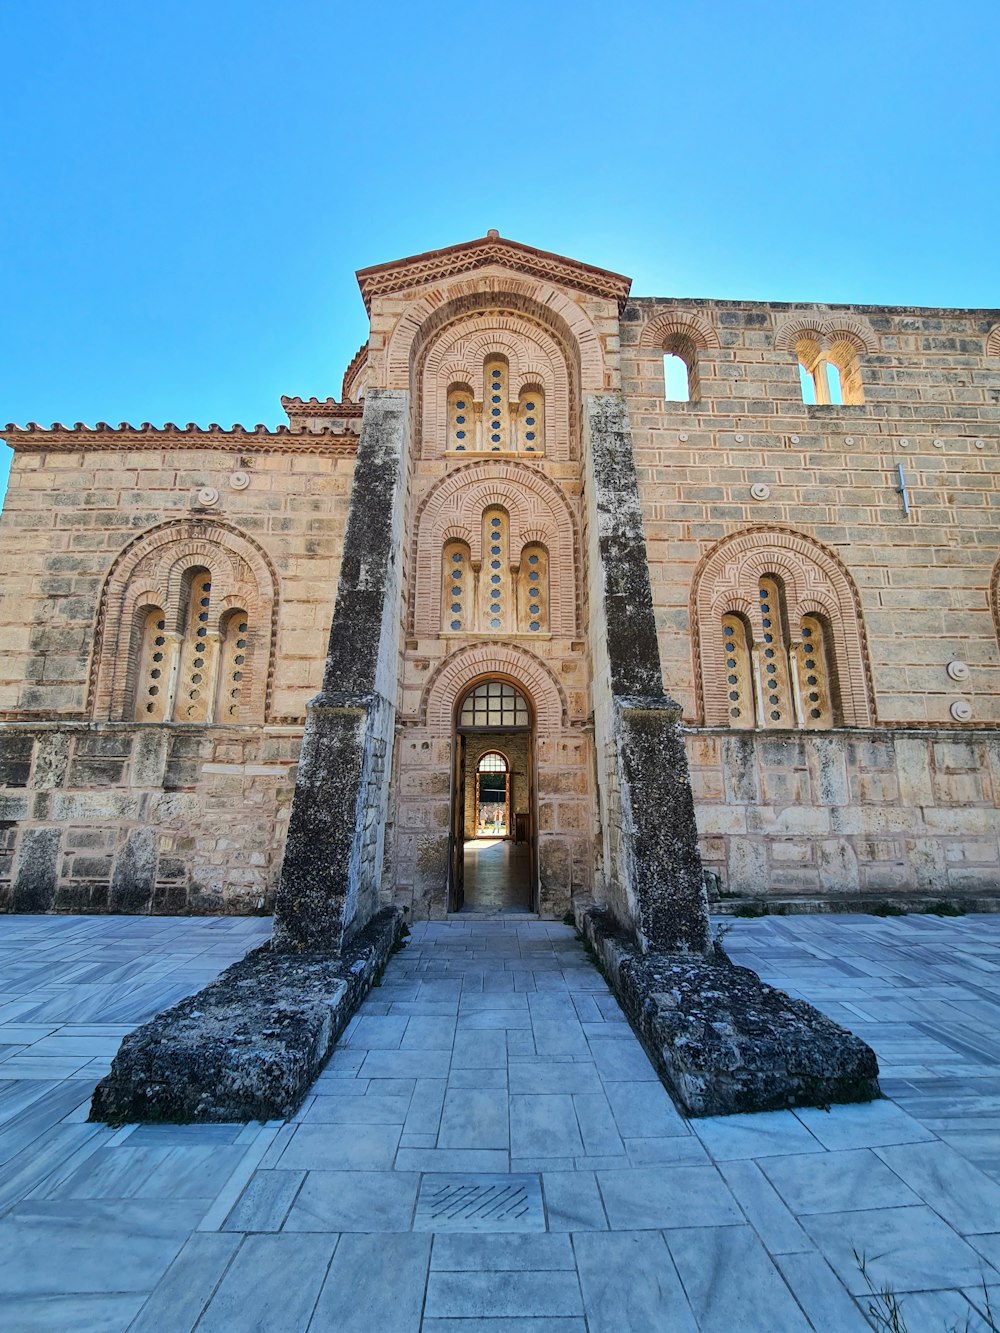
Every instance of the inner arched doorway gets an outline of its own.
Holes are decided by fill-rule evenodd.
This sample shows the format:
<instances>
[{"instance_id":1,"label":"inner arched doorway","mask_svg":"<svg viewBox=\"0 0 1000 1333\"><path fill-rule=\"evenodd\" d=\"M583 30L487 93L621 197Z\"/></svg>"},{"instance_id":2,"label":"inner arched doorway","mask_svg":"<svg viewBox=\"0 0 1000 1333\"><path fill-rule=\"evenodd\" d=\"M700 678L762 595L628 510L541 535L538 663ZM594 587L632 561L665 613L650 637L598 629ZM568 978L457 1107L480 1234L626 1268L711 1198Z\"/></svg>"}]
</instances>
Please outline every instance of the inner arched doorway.
<instances>
[{"instance_id":1,"label":"inner arched doorway","mask_svg":"<svg viewBox=\"0 0 1000 1333\"><path fill-rule=\"evenodd\" d=\"M451 911L528 912L535 910L535 851L533 714L526 696L510 682L494 678L475 683L460 700L456 712L452 796L449 905Z\"/></svg>"}]
</instances>

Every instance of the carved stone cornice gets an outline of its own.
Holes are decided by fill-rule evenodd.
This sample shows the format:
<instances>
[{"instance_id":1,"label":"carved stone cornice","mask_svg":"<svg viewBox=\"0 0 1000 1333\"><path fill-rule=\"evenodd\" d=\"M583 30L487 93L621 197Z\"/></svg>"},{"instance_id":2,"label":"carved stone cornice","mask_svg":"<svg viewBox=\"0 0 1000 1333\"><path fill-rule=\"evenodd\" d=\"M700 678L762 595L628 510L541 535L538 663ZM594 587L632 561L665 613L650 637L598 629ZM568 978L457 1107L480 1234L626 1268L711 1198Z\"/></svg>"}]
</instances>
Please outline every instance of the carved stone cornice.
<instances>
[{"instance_id":1,"label":"carved stone cornice","mask_svg":"<svg viewBox=\"0 0 1000 1333\"><path fill-rule=\"evenodd\" d=\"M244 450L259 452L320 453L346 457L356 453L358 441L356 434L328 429L294 430L286 425L272 428L260 425L251 428L235 425L227 428L217 424L201 427L191 423L185 426L168 423L159 427L146 422L136 426L125 423L115 426L100 422L91 427L79 422L71 426L55 423L49 428L30 422L23 426L9 424L0 429L0 435L13 450L70 451L74 450L146 448Z\"/></svg>"},{"instance_id":2,"label":"carved stone cornice","mask_svg":"<svg viewBox=\"0 0 1000 1333\"><path fill-rule=\"evenodd\" d=\"M631 284L631 278L500 237L497 232L491 231L485 237L446 248L359 270L356 275L366 308L370 315L373 298L470 273L474 270L496 265L588 295L615 301L620 313L627 299Z\"/></svg>"}]
</instances>

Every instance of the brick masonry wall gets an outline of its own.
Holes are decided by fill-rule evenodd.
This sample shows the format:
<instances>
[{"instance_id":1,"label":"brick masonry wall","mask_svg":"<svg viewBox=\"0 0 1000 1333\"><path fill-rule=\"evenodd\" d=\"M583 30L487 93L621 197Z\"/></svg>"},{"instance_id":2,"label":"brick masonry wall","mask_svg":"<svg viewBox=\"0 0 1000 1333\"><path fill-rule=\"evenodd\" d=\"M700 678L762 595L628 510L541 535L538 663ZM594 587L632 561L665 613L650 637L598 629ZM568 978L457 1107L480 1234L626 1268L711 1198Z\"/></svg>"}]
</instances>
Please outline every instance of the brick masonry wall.
<instances>
[{"instance_id":1,"label":"brick masonry wall","mask_svg":"<svg viewBox=\"0 0 1000 1333\"><path fill-rule=\"evenodd\" d=\"M1000 878L1000 732L975 729L895 730L861 729L809 734L692 730L687 743L704 864L719 875L724 893L785 898L802 902L905 897L957 898L998 895Z\"/></svg>"}]
</instances>

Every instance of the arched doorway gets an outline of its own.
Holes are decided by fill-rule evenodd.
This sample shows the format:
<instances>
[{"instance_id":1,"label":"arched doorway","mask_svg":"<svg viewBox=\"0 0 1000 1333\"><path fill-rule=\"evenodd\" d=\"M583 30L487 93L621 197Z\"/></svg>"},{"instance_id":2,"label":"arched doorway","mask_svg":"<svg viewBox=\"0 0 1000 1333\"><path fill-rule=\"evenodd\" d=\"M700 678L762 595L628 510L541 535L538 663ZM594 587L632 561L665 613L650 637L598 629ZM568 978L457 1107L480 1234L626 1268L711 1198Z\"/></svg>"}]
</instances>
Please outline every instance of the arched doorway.
<instances>
[{"instance_id":1,"label":"arched doorway","mask_svg":"<svg viewBox=\"0 0 1000 1333\"><path fill-rule=\"evenodd\" d=\"M535 910L534 797L534 755L532 713L527 699L512 683L492 678L474 685L461 699L456 712L452 798L450 911L527 912Z\"/></svg>"}]
</instances>

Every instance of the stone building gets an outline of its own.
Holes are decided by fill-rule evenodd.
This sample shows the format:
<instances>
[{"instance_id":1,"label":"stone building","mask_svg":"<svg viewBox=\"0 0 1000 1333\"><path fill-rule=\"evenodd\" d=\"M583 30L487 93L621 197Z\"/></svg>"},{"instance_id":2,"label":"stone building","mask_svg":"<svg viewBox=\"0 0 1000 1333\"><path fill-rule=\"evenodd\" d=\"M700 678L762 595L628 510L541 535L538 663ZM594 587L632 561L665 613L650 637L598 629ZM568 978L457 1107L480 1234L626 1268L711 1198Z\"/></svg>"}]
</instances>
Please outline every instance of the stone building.
<instances>
[{"instance_id":1,"label":"stone building","mask_svg":"<svg viewBox=\"0 0 1000 1333\"><path fill-rule=\"evenodd\" d=\"M622 821L662 822L655 745L642 772L623 769L615 711L662 690L680 704L703 859L725 893L847 905L901 897L988 900L1000 884L1000 469L1000 312L630 297L630 279L490 234L482 239L359 272L369 337L347 369L339 399L284 399L286 427L9 426L3 434L16 453L0 533L3 591L0 607L0 902L11 911L246 912L269 910L278 883L308 702L322 687L384 700L380 723L363 734L363 796L339 818L359 821L350 873L372 900L401 902L417 917L502 904L562 917L573 895L628 896ZM401 469L401 502L368 536L388 551L390 608L365 682L325 662L339 580L343 642L374 603L364 537L368 495L391 454ZM618 525L635 497L644 545L641 578L617 563ZM351 510L358 536L342 562Z\"/></svg>"}]
</instances>

